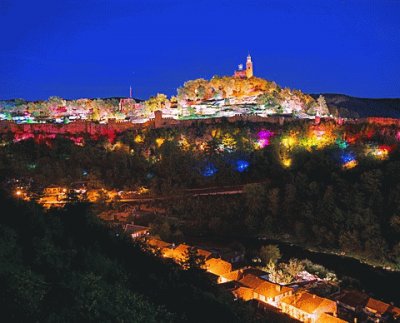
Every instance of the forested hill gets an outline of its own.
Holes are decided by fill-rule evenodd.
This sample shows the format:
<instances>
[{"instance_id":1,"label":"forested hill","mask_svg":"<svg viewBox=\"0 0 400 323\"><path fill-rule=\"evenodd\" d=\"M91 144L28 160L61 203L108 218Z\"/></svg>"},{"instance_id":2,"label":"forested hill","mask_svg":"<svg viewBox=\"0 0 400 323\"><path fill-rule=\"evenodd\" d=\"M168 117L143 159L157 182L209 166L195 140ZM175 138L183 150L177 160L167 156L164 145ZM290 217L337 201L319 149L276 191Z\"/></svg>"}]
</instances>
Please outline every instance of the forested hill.
<instances>
[{"instance_id":1,"label":"forested hill","mask_svg":"<svg viewBox=\"0 0 400 323\"><path fill-rule=\"evenodd\" d=\"M383 117L400 118L400 98L387 99L383 98L376 99L374 98L361 98L353 97L341 94L322 94L325 98L328 106L331 113L335 114L336 109L342 117ZM312 97L317 98L321 94L311 94Z\"/></svg>"},{"instance_id":2,"label":"forested hill","mask_svg":"<svg viewBox=\"0 0 400 323\"><path fill-rule=\"evenodd\" d=\"M44 213L38 206L25 203L17 203L7 199L0 193L0 202L2 206L2 214L0 218L0 301L3 322L182 322L235 322L252 321L253 313L245 311L246 306L232 300L224 294L198 269L182 270L173 264L165 263L157 257L147 254L125 237L116 235L90 213L84 204Z\"/></svg>"}]
</instances>

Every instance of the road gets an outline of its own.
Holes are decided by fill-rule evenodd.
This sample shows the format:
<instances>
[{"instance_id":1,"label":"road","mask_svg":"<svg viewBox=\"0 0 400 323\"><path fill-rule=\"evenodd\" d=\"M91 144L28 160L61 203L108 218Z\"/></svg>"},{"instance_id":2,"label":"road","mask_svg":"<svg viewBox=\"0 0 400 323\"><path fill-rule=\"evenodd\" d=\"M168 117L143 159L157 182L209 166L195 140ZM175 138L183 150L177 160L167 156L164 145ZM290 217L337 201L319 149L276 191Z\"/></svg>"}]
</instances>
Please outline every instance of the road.
<instances>
[{"instance_id":1,"label":"road","mask_svg":"<svg viewBox=\"0 0 400 323\"><path fill-rule=\"evenodd\" d=\"M114 202L126 203L133 202L148 202L158 200L163 200L175 198L181 196L190 196L194 197L198 196L227 195L233 195L242 194L244 185L234 185L236 186L231 186L213 187L197 189L188 189L184 190L182 194L178 195L160 196L153 196L149 195L145 196L140 196L129 198L119 199Z\"/></svg>"}]
</instances>

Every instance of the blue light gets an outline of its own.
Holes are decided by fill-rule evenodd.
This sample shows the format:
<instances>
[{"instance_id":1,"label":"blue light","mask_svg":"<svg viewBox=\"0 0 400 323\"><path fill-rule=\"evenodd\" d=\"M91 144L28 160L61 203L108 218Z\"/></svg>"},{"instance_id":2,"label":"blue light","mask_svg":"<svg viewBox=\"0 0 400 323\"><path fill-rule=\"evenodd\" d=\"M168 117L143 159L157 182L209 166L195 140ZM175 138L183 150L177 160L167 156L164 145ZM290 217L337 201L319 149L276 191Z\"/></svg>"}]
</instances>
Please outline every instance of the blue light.
<instances>
[{"instance_id":1,"label":"blue light","mask_svg":"<svg viewBox=\"0 0 400 323\"><path fill-rule=\"evenodd\" d=\"M203 169L201 173L202 175L206 177L210 177L214 175L217 171L217 170L213 164L210 163L206 165Z\"/></svg>"},{"instance_id":2,"label":"blue light","mask_svg":"<svg viewBox=\"0 0 400 323\"><path fill-rule=\"evenodd\" d=\"M355 157L353 153L351 152L346 152L341 155L341 160L343 164L345 164L355 160Z\"/></svg>"},{"instance_id":3,"label":"blue light","mask_svg":"<svg viewBox=\"0 0 400 323\"><path fill-rule=\"evenodd\" d=\"M236 163L236 167L235 167L238 172L244 172L249 166L249 162L245 160L237 160Z\"/></svg>"}]
</instances>

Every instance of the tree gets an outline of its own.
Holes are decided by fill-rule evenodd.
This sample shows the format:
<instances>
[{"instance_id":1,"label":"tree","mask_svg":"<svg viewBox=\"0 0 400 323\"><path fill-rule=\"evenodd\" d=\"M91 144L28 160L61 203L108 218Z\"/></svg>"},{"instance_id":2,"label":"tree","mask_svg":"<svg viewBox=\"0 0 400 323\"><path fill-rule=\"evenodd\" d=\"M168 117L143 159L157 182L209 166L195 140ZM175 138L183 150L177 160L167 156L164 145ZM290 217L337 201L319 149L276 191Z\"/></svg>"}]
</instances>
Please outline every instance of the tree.
<instances>
[{"instance_id":1,"label":"tree","mask_svg":"<svg viewBox=\"0 0 400 323\"><path fill-rule=\"evenodd\" d=\"M284 264L284 270L293 278L295 278L299 273L303 271L305 267L302 263L302 262L297 259L293 258L291 258L287 264Z\"/></svg>"},{"instance_id":2,"label":"tree","mask_svg":"<svg viewBox=\"0 0 400 323\"><path fill-rule=\"evenodd\" d=\"M169 102L169 101L166 95L164 94L159 93L155 96L153 96L148 99L144 104L145 104L146 110L148 113L163 109Z\"/></svg>"},{"instance_id":3,"label":"tree","mask_svg":"<svg viewBox=\"0 0 400 323\"><path fill-rule=\"evenodd\" d=\"M264 209L265 205L265 190L263 185L261 184L246 184L243 189L246 201L246 204L248 209L251 214L256 215L257 215Z\"/></svg>"},{"instance_id":4,"label":"tree","mask_svg":"<svg viewBox=\"0 0 400 323\"><path fill-rule=\"evenodd\" d=\"M269 262L275 263L281 258L281 254L279 249L277 245L267 245L260 248L260 257L265 264L271 263Z\"/></svg>"},{"instance_id":5,"label":"tree","mask_svg":"<svg viewBox=\"0 0 400 323\"><path fill-rule=\"evenodd\" d=\"M325 98L321 95L320 95L317 100L317 106L316 111L317 115L328 115L329 113L328 107Z\"/></svg>"},{"instance_id":6,"label":"tree","mask_svg":"<svg viewBox=\"0 0 400 323\"><path fill-rule=\"evenodd\" d=\"M395 232L400 234L400 216L398 215L394 215L396 216L391 217L390 221L390 225L391 227Z\"/></svg>"}]
</instances>

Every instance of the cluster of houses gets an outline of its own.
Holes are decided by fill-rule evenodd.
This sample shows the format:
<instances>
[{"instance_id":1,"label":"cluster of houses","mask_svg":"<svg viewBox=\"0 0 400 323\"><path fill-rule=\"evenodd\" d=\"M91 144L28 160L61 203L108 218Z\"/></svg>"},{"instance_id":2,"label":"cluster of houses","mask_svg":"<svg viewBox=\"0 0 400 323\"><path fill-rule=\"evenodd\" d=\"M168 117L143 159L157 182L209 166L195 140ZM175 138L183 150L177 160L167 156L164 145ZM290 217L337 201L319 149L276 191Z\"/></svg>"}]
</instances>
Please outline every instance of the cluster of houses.
<instances>
[{"instance_id":1,"label":"cluster of houses","mask_svg":"<svg viewBox=\"0 0 400 323\"><path fill-rule=\"evenodd\" d=\"M335 297L338 304L341 316L346 317L352 317L356 316L360 321L387 322L400 321L400 308L371 297L365 293L353 290L344 290Z\"/></svg>"},{"instance_id":2,"label":"cluster of houses","mask_svg":"<svg viewBox=\"0 0 400 323\"><path fill-rule=\"evenodd\" d=\"M202 268L208 272L216 282L233 294L236 299L255 302L259 308L270 309L287 315L299 321L308 323L319 322L329 323L352 322L390 322L400 320L400 309L394 306L372 298L365 294L354 291L344 291L336 293L332 299L319 296L296 284L286 285L281 285L268 280L268 273L257 268L249 267L234 269L239 261L243 259L241 255L227 258L205 249L196 248L198 256L202 257L204 261ZM150 249L165 258L169 258L180 264L187 259L190 246L186 244L175 245L149 236L149 228L138 226L127 229L132 238L145 237L146 242Z\"/></svg>"},{"instance_id":3,"label":"cluster of houses","mask_svg":"<svg viewBox=\"0 0 400 323\"><path fill-rule=\"evenodd\" d=\"M296 291L294 287L289 287L274 283L268 280L268 273L253 267L247 267L234 270L234 263L218 257L210 251L202 249L196 249L199 256L201 256L204 260L202 267L213 277L216 282L230 291L236 299L241 299L245 301L256 301L259 307L269 308L286 314L302 322L347 322L337 317L337 302L329 299L323 298L305 291ZM163 257L172 259L180 264L187 257L190 246L185 244L174 245L155 238L147 238L146 241L150 248L158 253Z\"/></svg>"}]
</instances>

